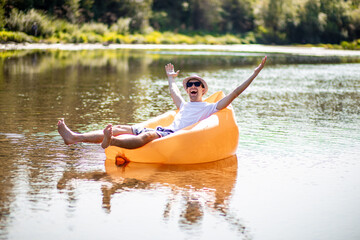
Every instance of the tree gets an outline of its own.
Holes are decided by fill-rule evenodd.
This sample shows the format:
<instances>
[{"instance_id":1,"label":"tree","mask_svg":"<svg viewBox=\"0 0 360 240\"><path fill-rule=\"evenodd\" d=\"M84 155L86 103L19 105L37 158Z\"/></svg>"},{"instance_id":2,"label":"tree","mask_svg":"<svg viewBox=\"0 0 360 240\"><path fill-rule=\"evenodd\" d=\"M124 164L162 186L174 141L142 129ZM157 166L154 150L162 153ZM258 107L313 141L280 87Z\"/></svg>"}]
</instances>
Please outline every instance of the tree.
<instances>
[{"instance_id":1,"label":"tree","mask_svg":"<svg viewBox=\"0 0 360 240\"><path fill-rule=\"evenodd\" d=\"M0 0L0 30L2 30L5 26L5 8L4 10L5 4L5 0Z\"/></svg>"},{"instance_id":2,"label":"tree","mask_svg":"<svg viewBox=\"0 0 360 240\"><path fill-rule=\"evenodd\" d=\"M176 0L178 1L170 0L154 0L152 7L152 14L150 22L151 22L152 26L159 30L172 30L180 28L186 28L189 23L188 18L189 20L189 4L188 0Z\"/></svg>"},{"instance_id":3,"label":"tree","mask_svg":"<svg viewBox=\"0 0 360 240\"><path fill-rule=\"evenodd\" d=\"M348 36L348 30L347 26L348 26L350 22L350 18L348 14L349 7L348 3L343 0L320 0L320 11L326 15L326 23L324 27L324 30L321 37L321 41L329 43L340 43L341 40L345 40Z\"/></svg>"},{"instance_id":4,"label":"tree","mask_svg":"<svg viewBox=\"0 0 360 240\"><path fill-rule=\"evenodd\" d=\"M258 30L259 31L258 36L258 41L269 44L275 43L279 44L283 44L288 42L286 34L286 19L288 15L288 10L286 6L292 6L292 0L269 0L263 2L263 5L259 12L260 16L260 22Z\"/></svg>"},{"instance_id":5,"label":"tree","mask_svg":"<svg viewBox=\"0 0 360 240\"><path fill-rule=\"evenodd\" d=\"M149 20L150 20L151 12L152 0L133 0L132 3L134 7L134 15L130 17L132 18L130 25L133 31L140 31L141 33L145 33L149 31L152 31L150 27Z\"/></svg>"},{"instance_id":6,"label":"tree","mask_svg":"<svg viewBox=\"0 0 360 240\"><path fill-rule=\"evenodd\" d=\"M72 23L77 23L80 16L79 7L80 9L80 5L79 1L81 0L66 0L66 2L64 6L64 8L66 11L66 15L68 20Z\"/></svg>"},{"instance_id":7,"label":"tree","mask_svg":"<svg viewBox=\"0 0 360 240\"><path fill-rule=\"evenodd\" d=\"M349 34L349 38L350 40L354 40L360 38L360 0L353 0L351 3L349 12L350 22L348 28Z\"/></svg>"},{"instance_id":8,"label":"tree","mask_svg":"<svg viewBox=\"0 0 360 240\"><path fill-rule=\"evenodd\" d=\"M219 28L219 24L221 20L221 14L220 16L221 7L221 0L189 0L190 22L191 26L194 30L217 31Z\"/></svg>"},{"instance_id":9,"label":"tree","mask_svg":"<svg viewBox=\"0 0 360 240\"><path fill-rule=\"evenodd\" d=\"M299 14L300 22L297 30L300 34L299 35L300 39L298 39L298 42L305 43L319 43L321 39L321 35L324 30L324 26L326 23L326 16L320 12L320 0L311 0L306 2L303 9L301 9Z\"/></svg>"},{"instance_id":10,"label":"tree","mask_svg":"<svg viewBox=\"0 0 360 240\"><path fill-rule=\"evenodd\" d=\"M80 9L81 17L84 19L80 22L86 22L91 21L94 16L93 10L94 0L81 0L80 3Z\"/></svg>"},{"instance_id":11,"label":"tree","mask_svg":"<svg viewBox=\"0 0 360 240\"><path fill-rule=\"evenodd\" d=\"M254 20L255 18L253 12L252 1L248 0L225 0L222 5L222 30L226 32L244 33L254 29Z\"/></svg>"}]
</instances>

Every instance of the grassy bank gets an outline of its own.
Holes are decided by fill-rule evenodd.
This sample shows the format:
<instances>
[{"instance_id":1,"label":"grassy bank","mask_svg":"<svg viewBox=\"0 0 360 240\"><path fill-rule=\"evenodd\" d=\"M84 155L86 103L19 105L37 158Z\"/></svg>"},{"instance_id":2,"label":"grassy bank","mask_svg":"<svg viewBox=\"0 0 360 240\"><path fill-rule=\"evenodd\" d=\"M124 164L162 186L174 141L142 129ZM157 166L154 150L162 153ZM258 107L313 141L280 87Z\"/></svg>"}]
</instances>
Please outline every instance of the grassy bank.
<instances>
[{"instance_id":1,"label":"grassy bank","mask_svg":"<svg viewBox=\"0 0 360 240\"><path fill-rule=\"evenodd\" d=\"M74 24L62 19L58 19L42 13L33 9L26 13L13 9L10 16L4 20L6 20L2 31L0 25L0 43L9 43L13 42L18 43L96 43L110 44L112 43L123 44L203 44L216 45L239 44L247 44L264 43L264 33L260 28L253 32L249 32L245 34L223 34L225 35L187 32L186 33L166 32L161 32L149 30L141 34L131 32L129 25L129 19L125 18L119 18L116 22L109 26L105 24L94 22L90 23ZM312 46L319 46L334 49L341 49L360 50L360 39L352 42L343 42L339 45L327 44L318 44Z\"/></svg>"},{"instance_id":2,"label":"grassy bank","mask_svg":"<svg viewBox=\"0 0 360 240\"><path fill-rule=\"evenodd\" d=\"M127 44L210 44L214 45L227 44L249 44L256 43L254 35L249 34L243 38L229 34L218 36L206 34L207 35L200 35L196 34L192 35L187 35L178 33L164 32L163 33L155 31L145 34L120 34L116 32L108 31L101 33L94 31L83 31L80 30L69 33L70 32L57 32L50 36L46 37L43 36L37 37L22 32L0 31L0 43L6 43L10 42L21 43L25 42L30 43L101 43L112 44L110 43Z\"/></svg>"},{"instance_id":3,"label":"grassy bank","mask_svg":"<svg viewBox=\"0 0 360 240\"><path fill-rule=\"evenodd\" d=\"M265 40L267 32L262 31L260 27L253 32L249 32L245 34L223 34L225 35L187 32L183 33L169 32L161 32L149 30L142 33L133 33L130 28L130 18L120 18L114 23L110 25L94 22L78 24L72 23L65 20L52 17L34 9L24 12L13 9L9 17L4 20L6 24L0 25L0 43L63 43L98 43L109 44L113 43L122 44L203 44L216 45L269 43ZM333 49L339 49L360 50L360 39L352 42L343 42L337 45L331 44L319 44L311 46L323 47Z\"/></svg>"},{"instance_id":4,"label":"grassy bank","mask_svg":"<svg viewBox=\"0 0 360 240\"><path fill-rule=\"evenodd\" d=\"M257 42L254 34L248 34L244 38L229 34L219 36L207 34L208 35L187 35L178 33L166 32L163 33L155 31L147 34L121 34L110 31L105 32L101 34L94 31L77 31L72 33L64 32L58 32L48 37L42 37L44 36L37 37L21 32L4 31L0 31L0 43L50 43L96 43L109 44L113 43L122 44L205 44L216 45L239 44L256 44ZM352 42L343 42L340 44L325 44L303 45L301 46L316 47L321 47L331 49L360 50L360 39Z\"/></svg>"}]
</instances>

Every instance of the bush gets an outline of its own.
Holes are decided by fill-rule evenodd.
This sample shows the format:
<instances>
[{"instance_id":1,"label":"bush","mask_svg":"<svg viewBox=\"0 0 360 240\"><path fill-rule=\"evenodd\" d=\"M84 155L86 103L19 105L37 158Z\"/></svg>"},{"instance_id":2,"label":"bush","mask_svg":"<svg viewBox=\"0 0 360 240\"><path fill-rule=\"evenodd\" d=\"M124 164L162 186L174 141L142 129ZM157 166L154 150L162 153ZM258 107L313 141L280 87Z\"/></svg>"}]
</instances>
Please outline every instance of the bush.
<instances>
[{"instance_id":1,"label":"bush","mask_svg":"<svg viewBox=\"0 0 360 240\"><path fill-rule=\"evenodd\" d=\"M73 24L61 19L57 19L52 22L52 23L56 33L67 33L71 34L76 31L77 31L79 27L77 25Z\"/></svg>"},{"instance_id":2,"label":"bush","mask_svg":"<svg viewBox=\"0 0 360 240\"><path fill-rule=\"evenodd\" d=\"M99 43L103 42L103 37L100 35L93 33L90 33L86 34L89 44L90 43Z\"/></svg>"},{"instance_id":3,"label":"bush","mask_svg":"<svg viewBox=\"0 0 360 240\"><path fill-rule=\"evenodd\" d=\"M342 41L341 44L340 44L343 49L352 50L360 50L360 39L359 39L357 40L356 40L352 42L350 42Z\"/></svg>"},{"instance_id":4,"label":"bush","mask_svg":"<svg viewBox=\"0 0 360 240\"><path fill-rule=\"evenodd\" d=\"M188 36L181 34L175 34L171 32L166 32L162 34L161 43L164 44L191 44L195 43L194 39Z\"/></svg>"},{"instance_id":5,"label":"bush","mask_svg":"<svg viewBox=\"0 0 360 240\"><path fill-rule=\"evenodd\" d=\"M129 36L130 42L130 43L135 44L141 44L146 43L146 40L144 36L139 34L133 34L135 35L131 35Z\"/></svg>"},{"instance_id":6,"label":"bush","mask_svg":"<svg viewBox=\"0 0 360 240\"><path fill-rule=\"evenodd\" d=\"M111 43L123 44L124 43L132 43L130 42L132 41L125 36L120 34L118 34L114 32L109 32L111 33L106 34L103 39L104 42Z\"/></svg>"},{"instance_id":7,"label":"bush","mask_svg":"<svg viewBox=\"0 0 360 240\"><path fill-rule=\"evenodd\" d=\"M145 35L145 43L152 44L158 44L162 43L163 36L162 35L160 32L155 31L149 34Z\"/></svg>"},{"instance_id":8,"label":"bush","mask_svg":"<svg viewBox=\"0 0 360 240\"><path fill-rule=\"evenodd\" d=\"M69 33L65 32L61 32L57 33L57 36L60 42L65 43L70 43L71 41L71 35Z\"/></svg>"},{"instance_id":9,"label":"bush","mask_svg":"<svg viewBox=\"0 0 360 240\"><path fill-rule=\"evenodd\" d=\"M77 31L72 34L70 39L71 43L88 43L88 39L86 35L85 34L80 32L81 31Z\"/></svg>"},{"instance_id":10,"label":"bush","mask_svg":"<svg viewBox=\"0 0 360 240\"><path fill-rule=\"evenodd\" d=\"M24 42L34 42L37 40L33 37L29 36L26 34L22 32L14 32L0 31L0 42L2 43L11 42L15 42L19 43Z\"/></svg>"},{"instance_id":11,"label":"bush","mask_svg":"<svg viewBox=\"0 0 360 240\"><path fill-rule=\"evenodd\" d=\"M0 0L0 30L4 30L3 29L5 26L5 10L4 8L5 2L4 0Z\"/></svg>"},{"instance_id":12,"label":"bush","mask_svg":"<svg viewBox=\"0 0 360 240\"><path fill-rule=\"evenodd\" d=\"M80 29L80 31L89 33L93 33L104 36L109 30L108 29L107 25L106 25L102 23L84 23Z\"/></svg>"},{"instance_id":13,"label":"bush","mask_svg":"<svg viewBox=\"0 0 360 240\"><path fill-rule=\"evenodd\" d=\"M45 15L33 9L30 10L26 13L19 11L16 9L12 9L10 16L6 20L6 25L8 30L15 31L24 32L29 35L40 36L47 37L52 36L55 31L55 29L50 18Z\"/></svg>"},{"instance_id":14,"label":"bush","mask_svg":"<svg viewBox=\"0 0 360 240\"><path fill-rule=\"evenodd\" d=\"M241 40L235 36L234 35L226 34L226 35L219 38L219 39L222 45L223 44L240 44L241 42Z\"/></svg>"},{"instance_id":15,"label":"bush","mask_svg":"<svg viewBox=\"0 0 360 240\"><path fill-rule=\"evenodd\" d=\"M194 39L188 36L180 34L176 34L178 35L174 36L175 40L173 41L178 44L193 44L195 43Z\"/></svg>"},{"instance_id":16,"label":"bush","mask_svg":"<svg viewBox=\"0 0 360 240\"><path fill-rule=\"evenodd\" d=\"M130 30L130 26L131 18L119 18L116 23L115 23L110 27L110 31L115 32L119 34L128 34Z\"/></svg>"},{"instance_id":17,"label":"bush","mask_svg":"<svg viewBox=\"0 0 360 240\"><path fill-rule=\"evenodd\" d=\"M257 42L265 44L285 44L287 43L287 39L286 34L279 31L274 31L261 26L257 28L257 37L256 35Z\"/></svg>"}]
</instances>

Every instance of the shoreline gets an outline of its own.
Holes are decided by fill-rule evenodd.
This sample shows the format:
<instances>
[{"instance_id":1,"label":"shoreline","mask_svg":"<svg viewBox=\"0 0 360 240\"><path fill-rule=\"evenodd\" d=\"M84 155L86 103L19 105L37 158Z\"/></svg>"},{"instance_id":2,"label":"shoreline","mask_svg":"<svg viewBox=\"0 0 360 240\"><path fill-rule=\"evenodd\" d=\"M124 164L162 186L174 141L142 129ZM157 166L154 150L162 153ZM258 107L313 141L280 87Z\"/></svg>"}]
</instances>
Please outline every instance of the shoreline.
<instances>
[{"instance_id":1,"label":"shoreline","mask_svg":"<svg viewBox=\"0 0 360 240\"><path fill-rule=\"evenodd\" d=\"M57 44L35 43L22 43L20 44L11 43L7 44L0 44L0 51L23 50L66 50L70 51L87 50L125 49L144 50L168 50L207 51L237 52L256 53L276 53L315 56L353 56L355 57L360 56L360 50L341 50L329 49L318 47L292 46L267 45L253 44L222 45L208 45L202 44L196 45L174 44L164 45L166 44L112 44L106 45L98 43L92 44Z\"/></svg>"}]
</instances>

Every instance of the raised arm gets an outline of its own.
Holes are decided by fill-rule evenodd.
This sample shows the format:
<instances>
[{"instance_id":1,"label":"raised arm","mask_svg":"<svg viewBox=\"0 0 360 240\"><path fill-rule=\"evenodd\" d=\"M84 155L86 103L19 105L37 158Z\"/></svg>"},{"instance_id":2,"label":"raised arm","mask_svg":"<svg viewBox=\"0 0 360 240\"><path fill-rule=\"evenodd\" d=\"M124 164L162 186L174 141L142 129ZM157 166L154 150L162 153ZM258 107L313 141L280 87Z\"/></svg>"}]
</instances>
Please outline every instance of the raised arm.
<instances>
[{"instance_id":1,"label":"raised arm","mask_svg":"<svg viewBox=\"0 0 360 240\"><path fill-rule=\"evenodd\" d=\"M169 86L170 93L173 100L177 108L179 109L181 105L181 103L185 102L185 101L181 95L180 91L177 86L175 82L175 77L177 77L180 71L178 70L176 73L174 70L174 65L170 63L165 66L165 70L168 78Z\"/></svg>"},{"instance_id":2,"label":"raised arm","mask_svg":"<svg viewBox=\"0 0 360 240\"><path fill-rule=\"evenodd\" d=\"M253 74L245 81L239 86L229 94L218 102L217 107L218 110L224 109L225 108L237 97L247 88L260 72L263 68L265 64L267 57L265 56L259 66L255 69Z\"/></svg>"}]
</instances>

